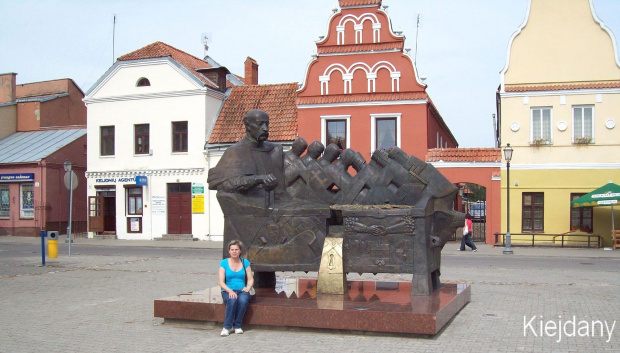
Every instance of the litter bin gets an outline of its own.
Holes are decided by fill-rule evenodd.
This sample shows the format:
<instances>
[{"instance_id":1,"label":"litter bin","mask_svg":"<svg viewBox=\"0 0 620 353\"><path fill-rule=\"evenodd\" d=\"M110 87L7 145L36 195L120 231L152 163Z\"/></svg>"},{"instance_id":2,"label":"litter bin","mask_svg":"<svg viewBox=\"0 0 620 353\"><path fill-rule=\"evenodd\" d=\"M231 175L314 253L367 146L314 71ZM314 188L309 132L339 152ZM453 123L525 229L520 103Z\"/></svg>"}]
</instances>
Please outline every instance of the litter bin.
<instances>
[{"instance_id":1,"label":"litter bin","mask_svg":"<svg viewBox=\"0 0 620 353\"><path fill-rule=\"evenodd\" d=\"M57 258L58 256L58 231L49 231L47 236L48 238L48 257L51 258Z\"/></svg>"}]
</instances>

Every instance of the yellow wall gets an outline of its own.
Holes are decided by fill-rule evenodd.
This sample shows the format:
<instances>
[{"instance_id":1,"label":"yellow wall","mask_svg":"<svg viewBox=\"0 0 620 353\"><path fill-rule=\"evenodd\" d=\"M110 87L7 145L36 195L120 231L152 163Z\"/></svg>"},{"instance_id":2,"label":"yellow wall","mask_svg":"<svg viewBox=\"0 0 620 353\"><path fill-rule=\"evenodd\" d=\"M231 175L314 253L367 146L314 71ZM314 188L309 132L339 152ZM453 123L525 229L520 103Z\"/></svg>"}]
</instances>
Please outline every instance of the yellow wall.
<instances>
[{"instance_id":1,"label":"yellow wall","mask_svg":"<svg viewBox=\"0 0 620 353\"><path fill-rule=\"evenodd\" d=\"M505 84L549 83L560 82L607 81L620 79L620 68L617 63L616 55L610 35L596 22L588 0L553 1L547 0L531 0L529 14L526 25L514 38L509 53L509 65L504 78Z\"/></svg>"},{"instance_id":2,"label":"yellow wall","mask_svg":"<svg viewBox=\"0 0 620 353\"><path fill-rule=\"evenodd\" d=\"M611 180L616 183L620 183L620 169L576 170L567 169L559 170L524 169L520 166L513 167L511 162L510 179L510 233L522 233L521 223L522 201L522 194L526 192L544 192L544 234L558 234L570 231L570 193L587 193L603 185ZM603 245L609 245L611 229L611 207L598 207L594 209L593 233L603 236ZM506 233L506 169L502 169L502 233ZM531 237L520 237L515 235L512 240L516 243L520 241L531 241ZM620 228L620 207L616 207L616 228Z\"/></svg>"},{"instance_id":3,"label":"yellow wall","mask_svg":"<svg viewBox=\"0 0 620 353\"><path fill-rule=\"evenodd\" d=\"M514 156L514 163L548 164L553 163L617 163L620 142L620 89L617 93L601 91L594 94L570 94L564 95L560 92L552 95L538 95L532 91L530 96L515 96L503 97L501 101L501 109L502 123L501 128L502 144L510 143L517 151ZM586 145L573 144L573 125L572 108L576 105L594 105L594 140L592 144ZM538 147L530 147L531 139L531 111L532 107L552 107L552 122L551 126L552 144ZM605 124L608 119L614 120L617 126L612 129L607 128ZM517 132L510 130L510 125L515 122L519 123L520 127ZM560 131L557 124L561 122L566 122L566 131ZM560 103L563 95L566 103ZM597 94L601 101L597 103ZM527 98L529 104L523 104Z\"/></svg>"}]
</instances>

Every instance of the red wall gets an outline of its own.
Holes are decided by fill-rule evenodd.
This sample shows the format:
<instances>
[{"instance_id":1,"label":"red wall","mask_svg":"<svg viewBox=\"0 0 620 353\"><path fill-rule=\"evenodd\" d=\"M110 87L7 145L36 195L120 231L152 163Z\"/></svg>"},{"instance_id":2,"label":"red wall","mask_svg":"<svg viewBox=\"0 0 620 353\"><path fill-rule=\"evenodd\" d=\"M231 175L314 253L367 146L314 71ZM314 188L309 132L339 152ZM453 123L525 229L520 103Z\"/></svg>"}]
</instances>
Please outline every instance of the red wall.
<instances>
[{"instance_id":1,"label":"red wall","mask_svg":"<svg viewBox=\"0 0 620 353\"><path fill-rule=\"evenodd\" d=\"M501 183L499 179L493 180L493 174L499 175L500 167L491 167L487 168L479 167L443 167L438 163L433 163L438 171L454 184L463 183L471 183L480 185L486 187L486 244L495 245L495 239L493 234L501 232Z\"/></svg>"}]
</instances>

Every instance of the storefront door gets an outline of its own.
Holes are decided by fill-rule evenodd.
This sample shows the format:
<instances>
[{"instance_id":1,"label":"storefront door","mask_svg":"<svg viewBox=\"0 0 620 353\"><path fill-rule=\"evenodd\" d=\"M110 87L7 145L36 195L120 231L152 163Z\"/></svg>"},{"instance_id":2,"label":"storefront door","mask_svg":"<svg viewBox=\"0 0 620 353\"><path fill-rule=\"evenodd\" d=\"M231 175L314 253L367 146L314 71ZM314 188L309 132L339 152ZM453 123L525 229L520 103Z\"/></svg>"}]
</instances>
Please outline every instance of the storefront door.
<instances>
[{"instance_id":1,"label":"storefront door","mask_svg":"<svg viewBox=\"0 0 620 353\"><path fill-rule=\"evenodd\" d=\"M168 234L192 234L192 207L191 183L179 183L177 184L168 184L167 206L168 214Z\"/></svg>"}]
</instances>

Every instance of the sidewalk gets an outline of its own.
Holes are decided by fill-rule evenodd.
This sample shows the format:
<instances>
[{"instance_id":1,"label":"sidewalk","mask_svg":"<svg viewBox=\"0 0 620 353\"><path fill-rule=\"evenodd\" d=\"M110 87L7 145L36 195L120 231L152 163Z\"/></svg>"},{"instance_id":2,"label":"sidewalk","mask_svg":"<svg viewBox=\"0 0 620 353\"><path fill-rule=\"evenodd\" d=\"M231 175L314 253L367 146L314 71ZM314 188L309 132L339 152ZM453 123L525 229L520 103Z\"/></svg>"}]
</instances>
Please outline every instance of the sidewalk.
<instances>
[{"instance_id":1,"label":"sidewalk","mask_svg":"<svg viewBox=\"0 0 620 353\"><path fill-rule=\"evenodd\" d=\"M162 248L185 248L208 249L222 249L224 243L220 241L185 241L173 240L167 241L145 240L94 239L84 238L73 238L73 244L95 246L143 247ZM606 250L603 248L591 248L549 247L539 246L535 247L527 246L513 246L513 256L584 258L620 258L620 251ZM442 256L511 256L503 254L504 247L496 247L485 244L477 243L478 250L475 254L468 248L463 252L457 250L460 246L460 242L447 242L442 251ZM4 242L13 243L40 243L40 237L24 237L0 236L0 243ZM59 235L59 243L65 243L66 239L66 235Z\"/></svg>"}]
</instances>

